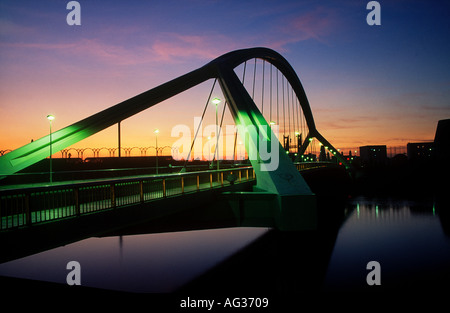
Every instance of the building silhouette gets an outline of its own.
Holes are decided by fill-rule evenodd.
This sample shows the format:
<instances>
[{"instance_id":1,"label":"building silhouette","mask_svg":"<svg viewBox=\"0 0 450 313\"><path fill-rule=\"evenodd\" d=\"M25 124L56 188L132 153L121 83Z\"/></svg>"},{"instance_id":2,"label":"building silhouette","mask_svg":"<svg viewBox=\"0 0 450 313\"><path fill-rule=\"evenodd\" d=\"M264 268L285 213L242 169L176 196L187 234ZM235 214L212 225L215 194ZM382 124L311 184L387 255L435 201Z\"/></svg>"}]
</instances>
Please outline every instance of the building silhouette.
<instances>
[{"instance_id":1,"label":"building silhouette","mask_svg":"<svg viewBox=\"0 0 450 313\"><path fill-rule=\"evenodd\" d=\"M360 157L361 165L366 166L371 166L386 165L387 161L387 149L386 145L369 145L367 146L363 146L359 147L360 153Z\"/></svg>"},{"instance_id":2,"label":"building silhouette","mask_svg":"<svg viewBox=\"0 0 450 313\"><path fill-rule=\"evenodd\" d=\"M438 121L434 142L435 147L436 157L439 162L442 162L450 160L450 119L447 119Z\"/></svg>"},{"instance_id":3,"label":"building silhouette","mask_svg":"<svg viewBox=\"0 0 450 313\"><path fill-rule=\"evenodd\" d=\"M434 160L435 156L435 146L434 142L418 142L414 143L408 143L407 146L407 152L408 160L409 160L413 162L431 162Z\"/></svg>"}]
</instances>

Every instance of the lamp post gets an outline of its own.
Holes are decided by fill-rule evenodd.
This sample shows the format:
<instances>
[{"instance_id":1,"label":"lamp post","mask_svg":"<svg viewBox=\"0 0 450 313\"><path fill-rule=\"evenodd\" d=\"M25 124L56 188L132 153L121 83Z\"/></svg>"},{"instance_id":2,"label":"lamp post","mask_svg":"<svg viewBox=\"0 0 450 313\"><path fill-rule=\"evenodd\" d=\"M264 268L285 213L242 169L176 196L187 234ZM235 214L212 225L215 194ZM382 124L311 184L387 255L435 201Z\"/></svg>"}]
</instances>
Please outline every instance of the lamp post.
<instances>
[{"instance_id":1,"label":"lamp post","mask_svg":"<svg viewBox=\"0 0 450 313\"><path fill-rule=\"evenodd\" d=\"M295 134L297 141L297 153L299 152L301 144L300 136L300 132L296 131Z\"/></svg>"},{"instance_id":2,"label":"lamp post","mask_svg":"<svg viewBox=\"0 0 450 313\"><path fill-rule=\"evenodd\" d=\"M50 146L49 144L50 150L50 154L49 159L50 163L49 164L49 171L50 183L51 185L53 181L52 174L52 122L55 118L54 115L50 114L46 116L49 121L49 132Z\"/></svg>"},{"instance_id":3,"label":"lamp post","mask_svg":"<svg viewBox=\"0 0 450 313\"><path fill-rule=\"evenodd\" d=\"M239 151L238 155L239 153L239 159L241 160L241 164L244 159L242 156L242 149L241 147L243 143L241 142L243 141L239 141Z\"/></svg>"},{"instance_id":4,"label":"lamp post","mask_svg":"<svg viewBox=\"0 0 450 313\"><path fill-rule=\"evenodd\" d=\"M208 162L211 161L210 154L210 141L211 137L209 136L207 137L208 141Z\"/></svg>"},{"instance_id":5,"label":"lamp post","mask_svg":"<svg viewBox=\"0 0 450 313\"><path fill-rule=\"evenodd\" d=\"M158 174L158 143L157 138L159 131L159 129L155 129L154 132L156 136L156 150L155 148L156 152L156 174Z\"/></svg>"},{"instance_id":6,"label":"lamp post","mask_svg":"<svg viewBox=\"0 0 450 313\"><path fill-rule=\"evenodd\" d=\"M219 139L218 132L218 104L222 101L218 98L214 98L213 100L212 98L212 103L215 104L216 109L215 113L216 111L216 154L217 166L217 170L219 170L219 148L218 143Z\"/></svg>"},{"instance_id":7,"label":"lamp post","mask_svg":"<svg viewBox=\"0 0 450 313\"><path fill-rule=\"evenodd\" d=\"M121 155L121 121L119 121L118 124L118 156L120 159Z\"/></svg>"}]
</instances>

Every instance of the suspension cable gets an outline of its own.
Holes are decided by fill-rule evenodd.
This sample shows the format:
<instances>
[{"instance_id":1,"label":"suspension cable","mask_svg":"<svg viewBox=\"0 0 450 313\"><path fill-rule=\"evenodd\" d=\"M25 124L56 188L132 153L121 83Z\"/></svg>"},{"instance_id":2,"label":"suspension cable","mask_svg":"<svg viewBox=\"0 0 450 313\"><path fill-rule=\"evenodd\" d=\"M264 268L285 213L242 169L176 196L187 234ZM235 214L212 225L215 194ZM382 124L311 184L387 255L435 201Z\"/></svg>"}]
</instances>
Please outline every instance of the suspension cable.
<instances>
[{"instance_id":1,"label":"suspension cable","mask_svg":"<svg viewBox=\"0 0 450 313\"><path fill-rule=\"evenodd\" d=\"M255 86L256 72L256 68L257 60L255 57L254 68L253 83L252 98L254 101Z\"/></svg>"},{"instance_id":2,"label":"suspension cable","mask_svg":"<svg viewBox=\"0 0 450 313\"><path fill-rule=\"evenodd\" d=\"M220 136L221 131L223 123L224 116L225 110L227 106L227 101L225 101L222 113L222 115L220 123L218 132L217 137L216 143L217 143L218 143ZM216 155L218 146L218 144L216 144L216 145L213 157L213 161L215 158L217 161L219 157L218 155L216 159Z\"/></svg>"},{"instance_id":3,"label":"suspension cable","mask_svg":"<svg viewBox=\"0 0 450 313\"><path fill-rule=\"evenodd\" d=\"M297 154L299 149L299 148L302 143L301 139L302 135L302 131L301 116L301 109L299 105L299 101L297 95L296 97L296 101L297 113L298 129L299 134L297 140L298 140L297 147Z\"/></svg>"},{"instance_id":4,"label":"suspension cable","mask_svg":"<svg viewBox=\"0 0 450 313\"><path fill-rule=\"evenodd\" d=\"M298 135L295 133L298 133L298 128L297 121L296 116L297 118L297 113L296 106L294 98L294 90L295 89L291 88L291 94L293 110L294 131L294 142L295 148L298 147ZM294 151L297 150L296 148Z\"/></svg>"},{"instance_id":5,"label":"suspension cable","mask_svg":"<svg viewBox=\"0 0 450 313\"><path fill-rule=\"evenodd\" d=\"M291 122L290 105L290 98L289 87L290 85L287 81L286 86L287 99L288 115L288 151L290 151L291 135Z\"/></svg>"},{"instance_id":6,"label":"suspension cable","mask_svg":"<svg viewBox=\"0 0 450 313\"><path fill-rule=\"evenodd\" d=\"M277 90L277 102L276 100L277 106L277 124L279 127L279 78L278 80L279 75L279 71L277 68L277 76L276 80Z\"/></svg>"},{"instance_id":7,"label":"suspension cable","mask_svg":"<svg viewBox=\"0 0 450 313\"><path fill-rule=\"evenodd\" d=\"M183 166L182 170L186 168L187 163L190 157L194 144L198 134L200 128L202 124L203 119L211 97L217 80L217 78L215 78L206 103L204 108L200 122L197 129L193 140L187 157Z\"/></svg>"},{"instance_id":8,"label":"suspension cable","mask_svg":"<svg viewBox=\"0 0 450 313\"><path fill-rule=\"evenodd\" d=\"M265 77L265 61L263 58L263 65L262 82L262 97L261 104L262 102L261 109L261 113L264 114L264 93Z\"/></svg>"},{"instance_id":9,"label":"suspension cable","mask_svg":"<svg viewBox=\"0 0 450 313\"><path fill-rule=\"evenodd\" d=\"M285 136L286 132L286 127L285 116L286 118L285 109L285 105L284 88L284 78L283 75L281 79L282 83L282 97L283 111L282 116L283 114L283 131L284 135L282 136Z\"/></svg>"},{"instance_id":10,"label":"suspension cable","mask_svg":"<svg viewBox=\"0 0 450 313\"><path fill-rule=\"evenodd\" d=\"M269 81L270 87L270 106L269 121L269 125L272 121L272 70L273 66L271 62L270 65L270 83Z\"/></svg>"}]
</instances>

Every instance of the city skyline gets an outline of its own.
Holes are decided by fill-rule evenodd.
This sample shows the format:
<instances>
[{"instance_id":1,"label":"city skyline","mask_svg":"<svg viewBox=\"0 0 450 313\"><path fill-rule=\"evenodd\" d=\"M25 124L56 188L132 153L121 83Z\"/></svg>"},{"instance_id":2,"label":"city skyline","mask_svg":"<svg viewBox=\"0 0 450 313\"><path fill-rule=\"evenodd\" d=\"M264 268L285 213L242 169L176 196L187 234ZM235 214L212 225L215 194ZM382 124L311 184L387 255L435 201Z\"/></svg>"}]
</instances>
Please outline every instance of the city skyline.
<instances>
[{"instance_id":1,"label":"city skyline","mask_svg":"<svg viewBox=\"0 0 450 313\"><path fill-rule=\"evenodd\" d=\"M369 26L366 22L366 1L355 1L340 4L330 1L319 5L308 1L281 1L274 5L269 1L185 1L182 6L177 1L153 2L95 2L79 1L81 8L81 25L70 26L66 24L67 1L3 1L0 5L0 102L0 149L15 149L48 134L47 114L55 114L54 130L60 129L201 66L228 51L256 46L264 46L280 52L295 69L307 94L318 129L335 147L353 147L377 144L404 146L409 142L433 140L438 120L448 118L450 109L447 98L450 94L449 23L446 14L449 5L433 6L421 1L401 1L394 4L381 2L381 26ZM200 116L211 84L207 82L190 91L172 98L122 122L122 147L154 145L154 128L160 129L160 146L171 145L178 139L170 136L172 127L181 124L192 126L194 117ZM117 145L117 127L113 126L73 146L79 147L113 147ZM212 114L206 124L214 124Z\"/></svg>"}]
</instances>

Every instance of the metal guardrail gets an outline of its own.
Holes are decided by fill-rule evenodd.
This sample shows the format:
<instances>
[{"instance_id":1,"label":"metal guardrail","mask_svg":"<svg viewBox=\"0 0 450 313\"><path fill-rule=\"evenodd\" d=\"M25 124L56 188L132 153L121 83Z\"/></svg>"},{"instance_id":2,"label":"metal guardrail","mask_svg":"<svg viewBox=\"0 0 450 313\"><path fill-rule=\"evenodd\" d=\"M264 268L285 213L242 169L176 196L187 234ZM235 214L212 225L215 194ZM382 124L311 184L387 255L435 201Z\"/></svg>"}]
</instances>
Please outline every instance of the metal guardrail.
<instances>
[{"instance_id":1,"label":"metal guardrail","mask_svg":"<svg viewBox=\"0 0 450 313\"><path fill-rule=\"evenodd\" d=\"M185 194L209 189L218 188L235 183L245 182L255 180L255 174L252 167L243 167L220 170L149 176L76 183L40 186L32 186L19 189L6 189L0 190L0 231L29 226L36 224L108 210L116 208Z\"/></svg>"},{"instance_id":2,"label":"metal guardrail","mask_svg":"<svg viewBox=\"0 0 450 313\"><path fill-rule=\"evenodd\" d=\"M256 180L255 173L252 167L239 167L220 170L191 172L171 174L100 180L85 182L73 182L65 184L59 184L22 187L24 188L0 189L0 231L29 226L40 223L48 222L66 218L79 216L130 205L142 203L204 190L223 187L231 184ZM300 171L310 169L329 167L336 167L336 164L328 162L310 162L308 163L295 163L296 168ZM234 175L235 182L229 178L230 173Z\"/></svg>"},{"instance_id":3,"label":"metal guardrail","mask_svg":"<svg viewBox=\"0 0 450 313\"><path fill-rule=\"evenodd\" d=\"M308 162L294 163L294 164L299 171L311 169L323 168L328 167L338 167L340 166L335 163L331 162L326 162L323 161L319 162Z\"/></svg>"}]
</instances>

